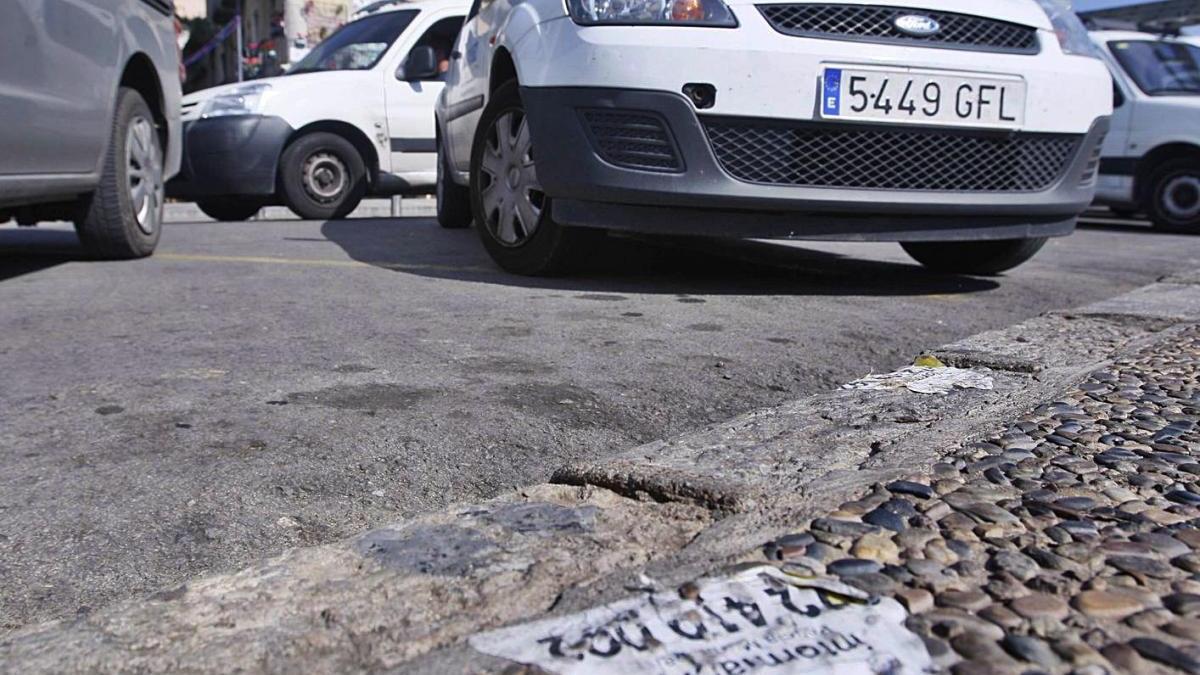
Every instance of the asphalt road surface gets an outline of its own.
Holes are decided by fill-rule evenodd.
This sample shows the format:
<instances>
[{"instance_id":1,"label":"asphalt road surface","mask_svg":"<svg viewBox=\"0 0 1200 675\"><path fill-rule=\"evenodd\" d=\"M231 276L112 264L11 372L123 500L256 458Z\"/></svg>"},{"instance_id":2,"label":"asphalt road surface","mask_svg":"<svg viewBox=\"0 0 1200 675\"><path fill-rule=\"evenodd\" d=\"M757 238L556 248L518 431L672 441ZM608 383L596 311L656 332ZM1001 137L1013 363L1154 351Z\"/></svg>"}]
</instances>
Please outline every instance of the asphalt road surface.
<instances>
[{"instance_id":1,"label":"asphalt road surface","mask_svg":"<svg viewBox=\"0 0 1200 675\"><path fill-rule=\"evenodd\" d=\"M442 231L430 219L167 224L159 254L143 262L83 262L69 228L0 229L0 634L33 621L81 615L114 600L172 587L199 573L231 569L291 546L325 542L410 514L540 481L565 461L609 453L906 364L923 349L1039 314L1113 296L1177 270L1200 266L1200 238L1160 234L1133 225L1091 227L1050 245L1034 262L1002 278L934 277L911 263L895 245L688 244L615 240L597 252L591 267L571 279L533 280L508 276L493 268L471 231Z\"/></svg>"}]
</instances>

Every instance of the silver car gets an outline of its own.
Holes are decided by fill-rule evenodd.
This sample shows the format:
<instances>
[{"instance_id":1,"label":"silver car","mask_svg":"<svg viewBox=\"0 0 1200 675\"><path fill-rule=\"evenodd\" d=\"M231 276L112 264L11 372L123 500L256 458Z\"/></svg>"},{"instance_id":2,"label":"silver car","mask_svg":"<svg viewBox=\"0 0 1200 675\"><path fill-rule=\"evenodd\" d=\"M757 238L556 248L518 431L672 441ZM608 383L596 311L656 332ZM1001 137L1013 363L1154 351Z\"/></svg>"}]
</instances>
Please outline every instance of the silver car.
<instances>
[{"instance_id":1,"label":"silver car","mask_svg":"<svg viewBox=\"0 0 1200 675\"><path fill-rule=\"evenodd\" d=\"M179 170L181 153L179 140L181 88L173 0L0 0L0 224L15 218L22 226L50 220L72 220L87 251L99 258L134 258L152 254L160 236L165 182Z\"/></svg>"}]
</instances>

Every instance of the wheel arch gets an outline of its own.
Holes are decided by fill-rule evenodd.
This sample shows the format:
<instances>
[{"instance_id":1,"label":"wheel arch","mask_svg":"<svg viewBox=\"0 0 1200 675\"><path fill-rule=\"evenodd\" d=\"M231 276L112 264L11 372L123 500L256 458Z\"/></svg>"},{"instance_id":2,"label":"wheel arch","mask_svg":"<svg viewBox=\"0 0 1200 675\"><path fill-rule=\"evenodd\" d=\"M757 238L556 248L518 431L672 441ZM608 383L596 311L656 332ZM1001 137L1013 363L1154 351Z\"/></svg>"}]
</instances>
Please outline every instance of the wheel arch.
<instances>
[{"instance_id":1,"label":"wheel arch","mask_svg":"<svg viewBox=\"0 0 1200 675\"><path fill-rule=\"evenodd\" d=\"M1158 167L1167 162L1182 159L1192 159L1200 164L1200 145L1186 142L1174 142L1161 145L1146 153L1138 163L1135 175L1135 196L1139 204L1144 204L1149 197L1149 192L1153 187L1150 179Z\"/></svg>"},{"instance_id":2,"label":"wheel arch","mask_svg":"<svg viewBox=\"0 0 1200 675\"><path fill-rule=\"evenodd\" d=\"M137 91L147 103L154 117L165 157L170 141L163 89L153 62L145 52L137 52L128 59L122 73L118 87L126 87Z\"/></svg>"},{"instance_id":3,"label":"wheel arch","mask_svg":"<svg viewBox=\"0 0 1200 675\"><path fill-rule=\"evenodd\" d=\"M332 133L343 138L354 146L359 152L367 168L368 181L372 185L377 184L380 168L380 161L378 152L368 136L361 129L354 125L343 121L333 120L320 120L304 125L292 133L280 149L280 158L287 148L301 138L310 134L320 132ZM276 172L278 181L279 158L276 158Z\"/></svg>"},{"instance_id":4,"label":"wheel arch","mask_svg":"<svg viewBox=\"0 0 1200 675\"><path fill-rule=\"evenodd\" d=\"M520 81L516 63L510 51L504 47L498 47L493 55L489 77L489 98L503 84L511 80Z\"/></svg>"}]
</instances>

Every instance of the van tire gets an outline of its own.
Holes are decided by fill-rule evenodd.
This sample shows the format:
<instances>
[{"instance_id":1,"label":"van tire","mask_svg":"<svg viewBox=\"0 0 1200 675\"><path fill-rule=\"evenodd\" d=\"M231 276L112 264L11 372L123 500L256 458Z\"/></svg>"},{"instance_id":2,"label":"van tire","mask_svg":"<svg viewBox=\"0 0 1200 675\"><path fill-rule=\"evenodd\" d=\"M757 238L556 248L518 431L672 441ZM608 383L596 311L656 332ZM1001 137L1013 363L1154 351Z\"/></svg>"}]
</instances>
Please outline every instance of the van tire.
<instances>
[{"instance_id":1,"label":"van tire","mask_svg":"<svg viewBox=\"0 0 1200 675\"><path fill-rule=\"evenodd\" d=\"M366 166L361 154L348 140L336 134L325 132L312 132L292 141L283 152L280 162L279 188L287 207L302 218L309 220L327 220L344 218L356 209L367 191L368 184Z\"/></svg>"},{"instance_id":2,"label":"van tire","mask_svg":"<svg viewBox=\"0 0 1200 675\"><path fill-rule=\"evenodd\" d=\"M1026 262L1039 252L1048 240L1046 237L1007 240L955 242L905 242L900 244L909 255L930 270L941 273L988 276L999 274L1017 267Z\"/></svg>"},{"instance_id":3,"label":"van tire","mask_svg":"<svg viewBox=\"0 0 1200 675\"><path fill-rule=\"evenodd\" d=\"M95 191L85 201L83 214L75 223L77 233L88 255L100 259L129 259L145 257L153 253L160 238L164 203L163 151L157 124L149 106L138 92L122 86L118 93L108 146L104 156L100 181Z\"/></svg>"},{"instance_id":4,"label":"van tire","mask_svg":"<svg viewBox=\"0 0 1200 675\"><path fill-rule=\"evenodd\" d=\"M1145 209L1156 228L1164 231L1188 233L1200 233L1200 159L1187 158L1168 161L1155 168L1148 176Z\"/></svg>"}]
</instances>

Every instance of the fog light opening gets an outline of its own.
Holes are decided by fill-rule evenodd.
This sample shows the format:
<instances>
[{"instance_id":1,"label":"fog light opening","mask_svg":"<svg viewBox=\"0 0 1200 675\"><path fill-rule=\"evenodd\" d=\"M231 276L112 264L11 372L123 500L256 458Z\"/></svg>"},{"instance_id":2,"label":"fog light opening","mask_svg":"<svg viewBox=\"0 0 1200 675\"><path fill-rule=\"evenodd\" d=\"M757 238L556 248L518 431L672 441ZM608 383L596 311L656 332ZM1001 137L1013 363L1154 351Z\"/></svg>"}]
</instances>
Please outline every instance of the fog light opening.
<instances>
[{"instance_id":1,"label":"fog light opening","mask_svg":"<svg viewBox=\"0 0 1200 675\"><path fill-rule=\"evenodd\" d=\"M705 83L688 83L683 86L682 90L685 96L687 96L697 110L709 109L715 106L716 92L715 86Z\"/></svg>"}]
</instances>

